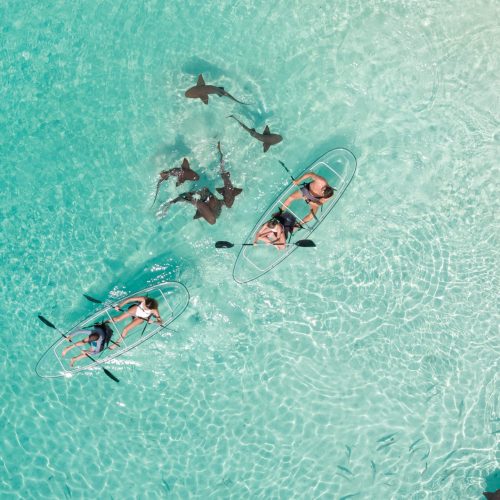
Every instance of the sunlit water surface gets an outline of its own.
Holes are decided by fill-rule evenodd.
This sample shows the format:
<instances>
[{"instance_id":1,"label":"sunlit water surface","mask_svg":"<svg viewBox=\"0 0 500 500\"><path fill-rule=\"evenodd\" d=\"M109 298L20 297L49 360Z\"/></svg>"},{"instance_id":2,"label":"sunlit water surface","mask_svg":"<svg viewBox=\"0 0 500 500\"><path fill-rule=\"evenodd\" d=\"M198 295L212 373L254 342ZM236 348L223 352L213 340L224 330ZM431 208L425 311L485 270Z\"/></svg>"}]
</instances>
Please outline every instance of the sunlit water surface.
<instances>
[{"instance_id":1,"label":"sunlit water surface","mask_svg":"<svg viewBox=\"0 0 500 500\"><path fill-rule=\"evenodd\" d=\"M5 0L0 7L0 173L1 283L4 327L0 340L0 495L4 498L291 498L450 499L481 498L482 490L499 488L499 321L498 154L500 141L498 87L499 8L495 1L403 2L241 1L195 2L165 1L17 2ZM67 379L45 380L35 376L34 365L58 334L37 321L39 312L63 330L94 310L82 293L106 300L166 279L179 279L191 290L191 305L173 328L107 366L121 381L117 385L98 370ZM237 249L215 250L215 240L243 241L258 217L289 180L278 159L296 173L333 146L348 148L358 157L358 172L348 191L314 236L317 249L299 249L275 271L248 285L238 285L230 277ZM214 226L192 219L194 208L177 203L161 221L155 216L160 204L185 189L220 186L216 143L220 139L233 183L245 190ZM151 208L159 171L178 166L184 156L202 176L196 184L176 188L173 181L162 184L157 204ZM208 106L183 96L199 74L251 106L212 96ZM261 132L266 124L285 139L267 153L227 115L231 114Z\"/></svg>"}]
</instances>

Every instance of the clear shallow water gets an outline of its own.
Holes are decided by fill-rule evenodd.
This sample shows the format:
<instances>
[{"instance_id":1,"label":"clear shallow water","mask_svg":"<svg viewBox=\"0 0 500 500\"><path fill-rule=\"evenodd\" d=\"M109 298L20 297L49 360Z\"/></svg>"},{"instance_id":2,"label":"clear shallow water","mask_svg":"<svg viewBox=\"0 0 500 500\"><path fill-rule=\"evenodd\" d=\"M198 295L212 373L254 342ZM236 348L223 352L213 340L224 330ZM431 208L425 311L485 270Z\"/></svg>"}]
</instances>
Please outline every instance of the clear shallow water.
<instances>
[{"instance_id":1,"label":"clear shallow water","mask_svg":"<svg viewBox=\"0 0 500 500\"><path fill-rule=\"evenodd\" d=\"M46 6L3 2L0 40L1 280L6 328L0 337L1 411L0 493L4 497L99 497L339 498L358 493L357 498L479 498L484 488L499 489L498 292L498 59L499 11L494 2L473 1L464 12L462 3L344 3L334 6L320 2L183 4L149 1ZM160 337L109 367L122 380L118 386L96 372L59 382L36 378L33 365L55 336L35 319L40 311L62 329L93 310L81 293L105 298L169 277L188 285L193 303L170 334ZM297 171L331 147L349 147L358 157L358 175L335 210L314 235L317 250L294 254L278 271L246 287L230 279L235 252L214 250L216 239L242 241L257 217L287 182L277 158ZM221 139L234 183L246 190L213 228L191 220L193 209L173 206L167 218L158 221L151 206L158 172L187 156L202 176L197 185L219 186L216 141ZM254 104L246 109L225 99L211 98L209 106L182 97L201 71L207 83L223 84L235 97ZM286 139L267 153L226 115L233 113L260 130L267 124ZM161 202L175 195L174 183L161 187Z\"/></svg>"}]
</instances>

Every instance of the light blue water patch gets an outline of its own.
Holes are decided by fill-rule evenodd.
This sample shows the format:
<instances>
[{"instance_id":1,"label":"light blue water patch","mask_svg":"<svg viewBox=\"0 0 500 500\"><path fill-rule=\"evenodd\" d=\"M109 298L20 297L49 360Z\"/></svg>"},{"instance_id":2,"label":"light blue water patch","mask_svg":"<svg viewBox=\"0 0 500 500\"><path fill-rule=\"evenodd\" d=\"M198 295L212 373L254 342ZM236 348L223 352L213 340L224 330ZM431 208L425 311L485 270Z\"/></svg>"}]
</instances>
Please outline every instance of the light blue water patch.
<instances>
[{"instance_id":1,"label":"light blue water patch","mask_svg":"<svg viewBox=\"0 0 500 500\"><path fill-rule=\"evenodd\" d=\"M498 318L498 150L500 136L498 110L498 7L492 2L475 0L465 8L461 3L341 2L134 2L20 3L7 0L0 7L0 279L5 328L0 338L1 403L0 497L67 498L191 497L200 498L480 498L482 491L499 489ZM190 289L191 303L185 314L164 333L106 366L121 380L118 385L97 370L53 382L35 375L34 364L58 334L38 321L39 312L64 331L95 309L81 294L86 293L106 301L163 280L180 280ZM359 159L356 176L343 198L314 234L315 249L298 249L273 272L245 286L236 284L230 275L238 249L215 250L217 239L240 243L289 180L278 159L297 174L328 149L346 147ZM161 204L185 190L222 187L216 145L220 139L233 184L245 190L213 226L192 219L195 209L187 204L174 204L162 220L156 216ZM159 172L179 165L186 156L201 180L175 188L173 179L162 184L156 205L151 208ZM211 95L208 106L183 96L200 74L249 106ZM262 145L229 118L230 113L261 133L266 125L285 139L263 155Z\"/></svg>"}]
</instances>

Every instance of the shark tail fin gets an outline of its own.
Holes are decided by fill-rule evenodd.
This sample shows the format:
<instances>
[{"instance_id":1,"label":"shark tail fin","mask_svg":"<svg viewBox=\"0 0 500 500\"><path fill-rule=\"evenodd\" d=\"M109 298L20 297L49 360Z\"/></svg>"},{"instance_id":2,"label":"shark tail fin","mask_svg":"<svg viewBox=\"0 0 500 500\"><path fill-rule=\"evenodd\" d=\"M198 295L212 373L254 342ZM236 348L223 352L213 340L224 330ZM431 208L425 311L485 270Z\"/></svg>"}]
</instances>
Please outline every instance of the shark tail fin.
<instances>
[{"instance_id":1,"label":"shark tail fin","mask_svg":"<svg viewBox=\"0 0 500 500\"><path fill-rule=\"evenodd\" d=\"M154 205L157 198L160 186L161 182L162 184L163 179L160 179L157 184L154 199L152 203L151 207Z\"/></svg>"}]
</instances>

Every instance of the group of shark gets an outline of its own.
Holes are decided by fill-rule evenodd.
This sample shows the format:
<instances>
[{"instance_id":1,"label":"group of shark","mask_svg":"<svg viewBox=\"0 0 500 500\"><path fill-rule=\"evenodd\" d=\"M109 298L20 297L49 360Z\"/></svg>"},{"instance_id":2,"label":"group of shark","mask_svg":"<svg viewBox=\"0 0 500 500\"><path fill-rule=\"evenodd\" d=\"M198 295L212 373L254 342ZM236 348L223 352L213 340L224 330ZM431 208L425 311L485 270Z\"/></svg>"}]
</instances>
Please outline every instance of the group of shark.
<instances>
[{"instance_id":1,"label":"group of shark","mask_svg":"<svg viewBox=\"0 0 500 500\"><path fill-rule=\"evenodd\" d=\"M220 157L220 174L224 184L223 188L216 188L217 192L224 196L222 200L218 199L209 189L205 187L198 191L192 191L181 194L176 198L164 204L160 216L164 216L171 205L183 201L190 203L197 209L193 219L202 217L210 224L215 224L223 206L231 208L237 195L241 193L242 189L234 187L230 179L230 173L225 170L223 157L219 142L217 146ZM188 89L185 93L186 97L200 100L208 106L209 94L227 97L242 105L249 105L236 99L223 88L212 85L207 85L200 73L196 85ZM184 158L181 166L160 172L153 204L155 203L161 183L173 176L177 178L176 187L186 181L198 181L199 175L191 169L188 159ZM282 141L282 135L271 133L267 124L262 134L253 129L248 127L234 116L228 116L237 121L241 127L257 140L263 143L263 152L267 152L270 147Z\"/></svg>"}]
</instances>

